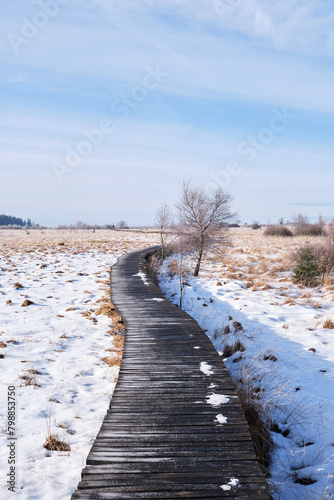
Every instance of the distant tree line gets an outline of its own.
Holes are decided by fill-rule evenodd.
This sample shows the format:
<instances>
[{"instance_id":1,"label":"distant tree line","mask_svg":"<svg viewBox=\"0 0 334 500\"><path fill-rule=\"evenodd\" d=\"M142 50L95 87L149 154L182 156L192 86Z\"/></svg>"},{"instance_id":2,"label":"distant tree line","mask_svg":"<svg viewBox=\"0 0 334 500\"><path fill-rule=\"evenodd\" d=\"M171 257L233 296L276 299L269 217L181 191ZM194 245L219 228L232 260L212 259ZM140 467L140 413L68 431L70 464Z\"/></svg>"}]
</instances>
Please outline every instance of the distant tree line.
<instances>
[{"instance_id":1,"label":"distant tree line","mask_svg":"<svg viewBox=\"0 0 334 500\"><path fill-rule=\"evenodd\" d=\"M35 225L35 223L31 221L30 217L26 221L20 218L3 214L0 214L0 226L4 227L8 227L9 226L18 228L22 227L35 228L39 228L39 224Z\"/></svg>"},{"instance_id":2,"label":"distant tree line","mask_svg":"<svg viewBox=\"0 0 334 500\"><path fill-rule=\"evenodd\" d=\"M65 229L75 230L82 229L94 229L92 230L101 229L105 230L124 229L129 229L128 225L125 221L121 221L116 224L117 225L113 224L97 225L98 224L92 225L88 224L82 221L78 221L74 224L68 225L60 225L55 228L60 230Z\"/></svg>"}]
</instances>

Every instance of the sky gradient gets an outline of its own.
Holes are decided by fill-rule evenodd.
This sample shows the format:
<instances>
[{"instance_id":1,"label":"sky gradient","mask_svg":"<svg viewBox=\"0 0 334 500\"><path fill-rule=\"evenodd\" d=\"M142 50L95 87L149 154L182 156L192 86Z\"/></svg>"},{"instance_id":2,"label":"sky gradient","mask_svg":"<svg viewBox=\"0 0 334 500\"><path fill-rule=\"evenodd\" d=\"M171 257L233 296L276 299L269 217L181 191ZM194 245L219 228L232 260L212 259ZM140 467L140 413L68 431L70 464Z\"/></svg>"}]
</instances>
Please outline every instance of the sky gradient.
<instances>
[{"instance_id":1,"label":"sky gradient","mask_svg":"<svg viewBox=\"0 0 334 500\"><path fill-rule=\"evenodd\" d=\"M333 178L334 58L334 5L322 0L282 0L278 2L259 0L15 0L2 6L0 47L1 63L1 123L0 147L1 161L0 212L34 220L44 225L72 224L79 219L92 224L115 223L123 218L131 225L152 225L157 207L163 202L175 203L182 179L191 177L194 183L210 188L221 185L234 196L234 206L243 222L276 220L280 217L290 220L298 211L313 216L334 217Z\"/></svg>"}]
</instances>

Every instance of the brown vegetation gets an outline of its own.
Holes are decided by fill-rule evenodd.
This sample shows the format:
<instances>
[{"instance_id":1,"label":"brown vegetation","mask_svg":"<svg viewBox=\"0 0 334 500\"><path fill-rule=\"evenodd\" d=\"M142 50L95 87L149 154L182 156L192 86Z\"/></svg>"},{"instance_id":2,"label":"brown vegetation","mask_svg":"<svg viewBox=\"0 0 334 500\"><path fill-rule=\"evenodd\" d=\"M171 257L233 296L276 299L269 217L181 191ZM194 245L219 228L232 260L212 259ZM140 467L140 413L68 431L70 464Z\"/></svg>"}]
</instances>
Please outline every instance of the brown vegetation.
<instances>
[{"instance_id":1,"label":"brown vegetation","mask_svg":"<svg viewBox=\"0 0 334 500\"><path fill-rule=\"evenodd\" d=\"M66 443L60 440L57 435L49 435L46 439L44 446L47 450L52 451L68 452L71 451L71 447Z\"/></svg>"}]
</instances>

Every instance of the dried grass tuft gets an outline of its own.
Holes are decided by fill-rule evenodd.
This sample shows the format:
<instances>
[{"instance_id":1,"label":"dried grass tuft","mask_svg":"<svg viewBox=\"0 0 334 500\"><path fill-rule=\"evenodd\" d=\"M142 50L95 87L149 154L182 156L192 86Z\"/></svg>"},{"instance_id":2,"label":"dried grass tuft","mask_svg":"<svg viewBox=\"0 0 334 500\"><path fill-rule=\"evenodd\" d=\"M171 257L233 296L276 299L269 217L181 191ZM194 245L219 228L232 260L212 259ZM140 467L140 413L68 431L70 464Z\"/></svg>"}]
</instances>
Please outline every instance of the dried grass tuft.
<instances>
[{"instance_id":1,"label":"dried grass tuft","mask_svg":"<svg viewBox=\"0 0 334 500\"><path fill-rule=\"evenodd\" d=\"M238 341L236 341L234 345L229 345L227 344L224 348L222 355L224 359L227 358L231 357L233 355L237 352L244 352L245 350L245 348L243 344L242 344L239 339Z\"/></svg>"},{"instance_id":2,"label":"dried grass tuft","mask_svg":"<svg viewBox=\"0 0 334 500\"><path fill-rule=\"evenodd\" d=\"M103 361L108 364L108 366L112 367L116 366L120 367L122 358L122 356L120 353L116 353L115 351L114 356L109 356L102 358L102 362Z\"/></svg>"},{"instance_id":3,"label":"dried grass tuft","mask_svg":"<svg viewBox=\"0 0 334 500\"><path fill-rule=\"evenodd\" d=\"M31 300L27 299L21 304L21 307L28 307L33 304L34 304Z\"/></svg>"},{"instance_id":4,"label":"dried grass tuft","mask_svg":"<svg viewBox=\"0 0 334 500\"><path fill-rule=\"evenodd\" d=\"M39 387L39 385L36 376L34 376L30 374L26 374L19 377L19 378L25 381L25 385L28 386L32 386Z\"/></svg>"},{"instance_id":5,"label":"dried grass tuft","mask_svg":"<svg viewBox=\"0 0 334 500\"><path fill-rule=\"evenodd\" d=\"M62 452L67 451L65 452L71 451L71 447L66 443L60 440L57 435L49 435L46 439L46 441L43 447L50 451L60 451Z\"/></svg>"},{"instance_id":6,"label":"dried grass tuft","mask_svg":"<svg viewBox=\"0 0 334 500\"><path fill-rule=\"evenodd\" d=\"M112 307L111 303L109 304L104 304L99 307L95 314L98 316L103 314L104 315L110 318L113 318L115 315L115 309L116 308Z\"/></svg>"}]
</instances>

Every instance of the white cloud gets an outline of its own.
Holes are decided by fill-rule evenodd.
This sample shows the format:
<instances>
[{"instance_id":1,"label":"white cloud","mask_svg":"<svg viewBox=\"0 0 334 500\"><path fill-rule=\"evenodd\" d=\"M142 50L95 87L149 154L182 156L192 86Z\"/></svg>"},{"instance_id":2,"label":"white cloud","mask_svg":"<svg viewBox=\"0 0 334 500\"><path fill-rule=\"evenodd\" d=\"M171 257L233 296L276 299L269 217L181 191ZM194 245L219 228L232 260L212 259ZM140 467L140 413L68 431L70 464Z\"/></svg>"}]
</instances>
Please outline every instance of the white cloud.
<instances>
[{"instance_id":1,"label":"white cloud","mask_svg":"<svg viewBox=\"0 0 334 500\"><path fill-rule=\"evenodd\" d=\"M178 16L191 23L201 22L205 24L209 22L230 31L234 31L256 40L290 52L301 51L318 53L319 51L330 56L334 56L334 36L332 28L334 19L334 6L323 0L281 0L277 2L270 0L111 0L95 0L95 2L116 15L123 11L150 16L165 12Z\"/></svg>"}]
</instances>

